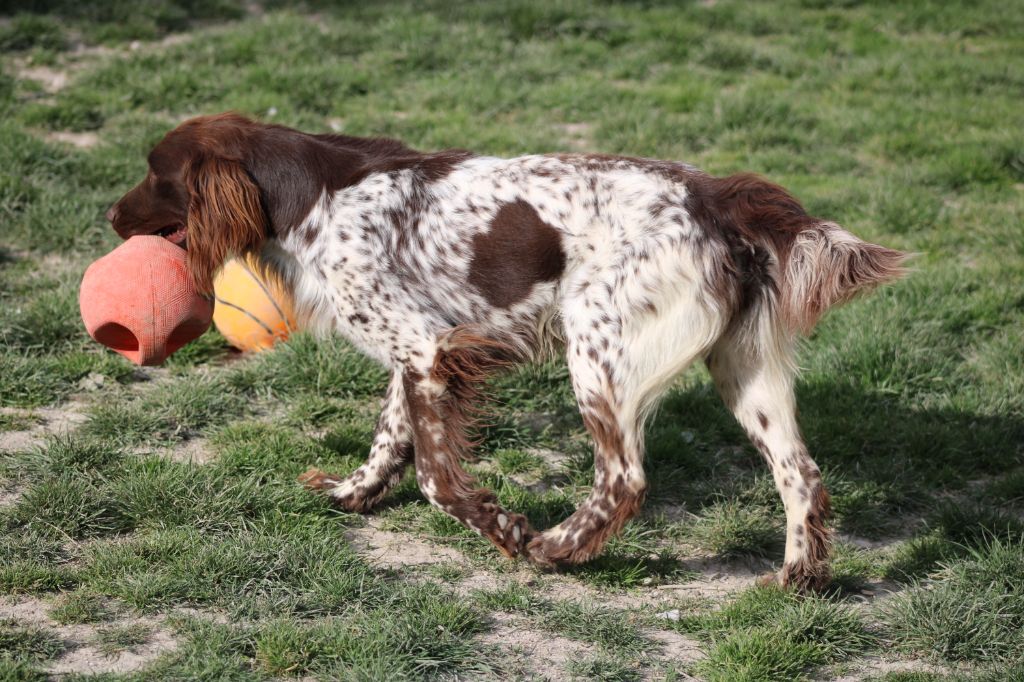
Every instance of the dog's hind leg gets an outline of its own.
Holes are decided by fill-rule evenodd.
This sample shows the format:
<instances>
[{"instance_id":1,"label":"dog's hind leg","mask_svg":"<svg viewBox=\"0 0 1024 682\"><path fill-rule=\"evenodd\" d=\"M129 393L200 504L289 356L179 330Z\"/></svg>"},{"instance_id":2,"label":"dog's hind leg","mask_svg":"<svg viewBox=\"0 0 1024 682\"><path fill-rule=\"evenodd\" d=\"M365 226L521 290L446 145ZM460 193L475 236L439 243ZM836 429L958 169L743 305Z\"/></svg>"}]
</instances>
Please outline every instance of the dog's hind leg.
<instances>
[{"instance_id":1,"label":"dog's hind leg","mask_svg":"<svg viewBox=\"0 0 1024 682\"><path fill-rule=\"evenodd\" d=\"M792 340L786 339L777 344L769 342L758 348L748 337L730 334L718 341L708 358L708 367L722 397L769 465L786 510L786 543L784 564L776 579L782 586L792 586L800 590L819 589L828 584L830 577L829 565L830 535L824 524L829 512L829 497L824 487L819 469L809 455L797 425L794 389L795 370L791 360Z\"/></svg>"},{"instance_id":2,"label":"dog's hind leg","mask_svg":"<svg viewBox=\"0 0 1024 682\"><path fill-rule=\"evenodd\" d=\"M617 533L640 510L647 492L647 484L643 467L643 423L636 411L623 412L624 395L620 384L621 374L608 360L618 349L609 349L610 354L581 352L579 341L570 341L568 345L570 369L581 415L593 441L594 453L594 482L590 493L571 516L556 526L545 531L530 543L527 550L530 560L540 566L551 566L582 563L598 555L610 537Z\"/></svg>"},{"instance_id":3,"label":"dog's hind leg","mask_svg":"<svg viewBox=\"0 0 1024 682\"><path fill-rule=\"evenodd\" d=\"M402 371L396 371L391 378L376 429L367 462L347 477L334 476L312 468L300 477L300 481L309 488L323 490L339 506L349 511L368 512L400 481L405 468L413 461L413 435L408 409Z\"/></svg>"},{"instance_id":4,"label":"dog's hind leg","mask_svg":"<svg viewBox=\"0 0 1024 682\"><path fill-rule=\"evenodd\" d=\"M594 443L595 476L590 495L568 519L538 536L527 548L531 560L540 565L576 564L598 556L608 539L615 534L639 511L648 489L643 468L643 432L645 419L673 379L712 345L722 328L715 311L703 304L694 273L682 271L685 265L674 251L650 249L644 262L649 266L633 276L626 286L620 272L611 267L583 269L564 287L567 293L562 309L569 367L581 415Z\"/></svg>"}]
</instances>

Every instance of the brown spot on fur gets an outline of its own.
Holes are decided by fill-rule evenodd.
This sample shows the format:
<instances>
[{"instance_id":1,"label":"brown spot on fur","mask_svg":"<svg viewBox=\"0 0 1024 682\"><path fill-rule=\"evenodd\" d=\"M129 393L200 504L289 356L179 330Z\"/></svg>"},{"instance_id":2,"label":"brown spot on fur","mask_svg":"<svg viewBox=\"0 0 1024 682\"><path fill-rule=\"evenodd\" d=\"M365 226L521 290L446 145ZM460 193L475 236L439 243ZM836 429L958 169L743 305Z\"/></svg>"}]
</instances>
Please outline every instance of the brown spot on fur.
<instances>
[{"instance_id":1,"label":"brown spot on fur","mask_svg":"<svg viewBox=\"0 0 1024 682\"><path fill-rule=\"evenodd\" d=\"M774 466L774 459L764 440L759 436L755 434L748 434L749 437L752 443L755 447L762 455L770 466Z\"/></svg>"},{"instance_id":2,"label":"brown spot on fur","mask_svg":"<svg viewBox=\"0 0 1024 682\"><path fill-rule=\"evenodd\" d=\"M503 205L492 219L489 230L475 235L472 245L472 256L468 280L492 306L506 308L527 297L536 283L558 279L566 266L559 231L541 219L535 208L523 199Z\"/></svg>"},{"instance_id":3,"label":"brown spot on fur","mask_svg":"<svg viewBox=\"0 0 1024 682\"><path fill-rule=\"evenodd\" d=\"M757 418L762 428L767 430L769 422L767 416L761 411L757 411Z\"/></svg>"},{"instance_id":4,"label":"brown spot on fur","mask_svg":"<svg viewBox=\"0 0 1024 682\"><path fill-rule=\"evenodd\" d=\"M815 466L805 452L800 452L795 455L797 462L797 467L801 476L806 483L811 484L821 480L820 470Z\"/></svg>"}]
</instances>

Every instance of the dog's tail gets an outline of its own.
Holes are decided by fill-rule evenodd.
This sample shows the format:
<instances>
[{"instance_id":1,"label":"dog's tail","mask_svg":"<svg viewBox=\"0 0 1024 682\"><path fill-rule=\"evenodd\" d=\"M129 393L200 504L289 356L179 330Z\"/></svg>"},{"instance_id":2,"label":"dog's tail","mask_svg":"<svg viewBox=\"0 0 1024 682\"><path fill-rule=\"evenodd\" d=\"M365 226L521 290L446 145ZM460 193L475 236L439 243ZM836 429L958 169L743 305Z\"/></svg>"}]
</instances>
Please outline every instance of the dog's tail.
<instances>
[{"instance_id":1,"label":"dog's tail","mask_svg":"<svg viewBox=\"0 0 1024 682\"><path fill-rule=\"evenodd\" d=\"M747 317L746 321L781 323L790 333L808 333L829 307L848 301L858 293L903 276L907 254L863 241L835 224L809 215L799 201L783 188L756 175L744 173L722 178L698 174L690 179L687 209L699 221L730 236L732 249L731 272L740 274L737 301L746 308L754 296L769 289L756 287L759 282L771 281L772 300L769 306L756 308L771 314ZM764 260L758 251L772 255Z\"/></svg>"},{"instance_id":2,"label":"dog's tail","mask_svg":"<svg viewBox=\"0 0 1024 682\"><path fill-rule=\"evenodd\" d=\"M819 319L830 307L846 302L858 294L881 284L895 280L907 273L904 264L909 254L863 241L834 223L822 222L810 225L794 234L787 261L782 265L782 283L779 306L784 322L793 331L809 333Z\"/></svg>"}]
</instances>

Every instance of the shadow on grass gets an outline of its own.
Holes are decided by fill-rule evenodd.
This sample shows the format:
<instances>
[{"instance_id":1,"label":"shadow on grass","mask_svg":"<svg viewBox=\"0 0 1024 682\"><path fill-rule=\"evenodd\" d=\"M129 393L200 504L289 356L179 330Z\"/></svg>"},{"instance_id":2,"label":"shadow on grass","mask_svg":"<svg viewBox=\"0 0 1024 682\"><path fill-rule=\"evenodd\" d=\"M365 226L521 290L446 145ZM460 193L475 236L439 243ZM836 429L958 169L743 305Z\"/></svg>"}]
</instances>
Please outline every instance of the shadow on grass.
<instances>
[{"instance_id":1,"label":"shadow on grass","mask_svg":"<svg viewBox=\"0 0 1024 682\"><path fill-rule=\"evenodd\" d=\"M871 528L882 522L881 531L890 531L933 507L940 496L967 494L989 480L1021 468L1024 419L1013 415L990 416L949 409L933 410L908 408L893 396L831 385L804 385L799 392L800 420L811 454L822 470L844 529L870 534ZM682 502L696 510L731 496L771 505L754 483L768 470L712 390L704 385L671 394L648 430L647 472L652 484L650 510ZM1016 486L1004 486L1007 503L1013 501ZM856 516L869 517L858 522Z\"/></svg>"},{"instance_id":2,"label":"shadow on grass","mask_svg":"<svg viewBox=\"0 0 1024 682\"><path fill-rule=\"evenodd\" d=\"M810 383L799 387L800 421L814 459L822 469L833 503L833 525L843 534L876 539L911 538L889 554L866 552L860 560L863 571L899 580L925 575L942 562L955 558L987 536L1008 539L1024 537L1024 524L1010 510L1023 510L1020 480L1024 420L1015 415L986 416L966 410L912 408L895 396L825 383ZM777 520L780 525L785 517L766 466L709 385L700 385L672 393L648 430L647 474L653 486L645 514L669 519L675 534L718 556L763 556L780 563L783 554L778 544L765 545L782 531L753 526ZM858 575L839 575L836 587L857 585ZM722 508L738 508L744 515L722 515ZM680 521L680 504L687 512Z\"/></svg>"},{"instance_id":3,"label":"shadow on grass","mask_svg":"<svg viewBox=\"0 0 1024 682\"><path fill-rule=\"evenodd\" d=\"M806 384L800 389L801 423L833 497L834 525L845 535L884 538L915 536L878 567L862 556L851 568L837 569L836 588L856 589L867 573L903 580L924 574L983 536L1012 537L1024 533L1024 525L986 507L992 504L1020 504L1019 486L1011 478L1021 470L1020 442L1024 441L1024 421L1014 416L988 417L967 411L911 409L891 395L823 384ZM709 385L700 383L671 393L648 429L647 474L653 488L643 517L610 543L602 557L567 572L591 584L622 587L689 580L707 571L704 565L676 557L664 548L666 537L681 537L710 556L727 572L759 573L781 560L784 513L767 468ZM568 516L576 505L568 493L535 493L500 475L484 475L480 483L495 490L506 507L526 514L538 529L551 527ZM459 525L419 517L410 527L476 555L491 548ZM382 504L378 513L390 514L424 502L410 475ZM590 464L583 460L576 478L586 484Z\"/></svg>"}]
</instances>

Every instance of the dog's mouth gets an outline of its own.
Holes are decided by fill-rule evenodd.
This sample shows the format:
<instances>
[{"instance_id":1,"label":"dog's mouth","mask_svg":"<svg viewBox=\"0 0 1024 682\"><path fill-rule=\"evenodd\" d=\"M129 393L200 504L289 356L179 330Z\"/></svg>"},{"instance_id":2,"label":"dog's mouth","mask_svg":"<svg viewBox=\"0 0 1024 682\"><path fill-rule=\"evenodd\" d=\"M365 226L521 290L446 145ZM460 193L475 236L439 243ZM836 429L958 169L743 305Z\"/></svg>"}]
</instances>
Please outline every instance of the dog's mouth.
<instances>
[{"instance_id":1,"label":"dog's mouth","mask_svg":"<svg viewBox=\"0 0 1024 682\"><path fill-rule=\"evenodd\" d=\"M185 225L171 225L155 231L151 234L162 237L184 249L187 248L187 230Z\"/></svg>"}]
</instances>

